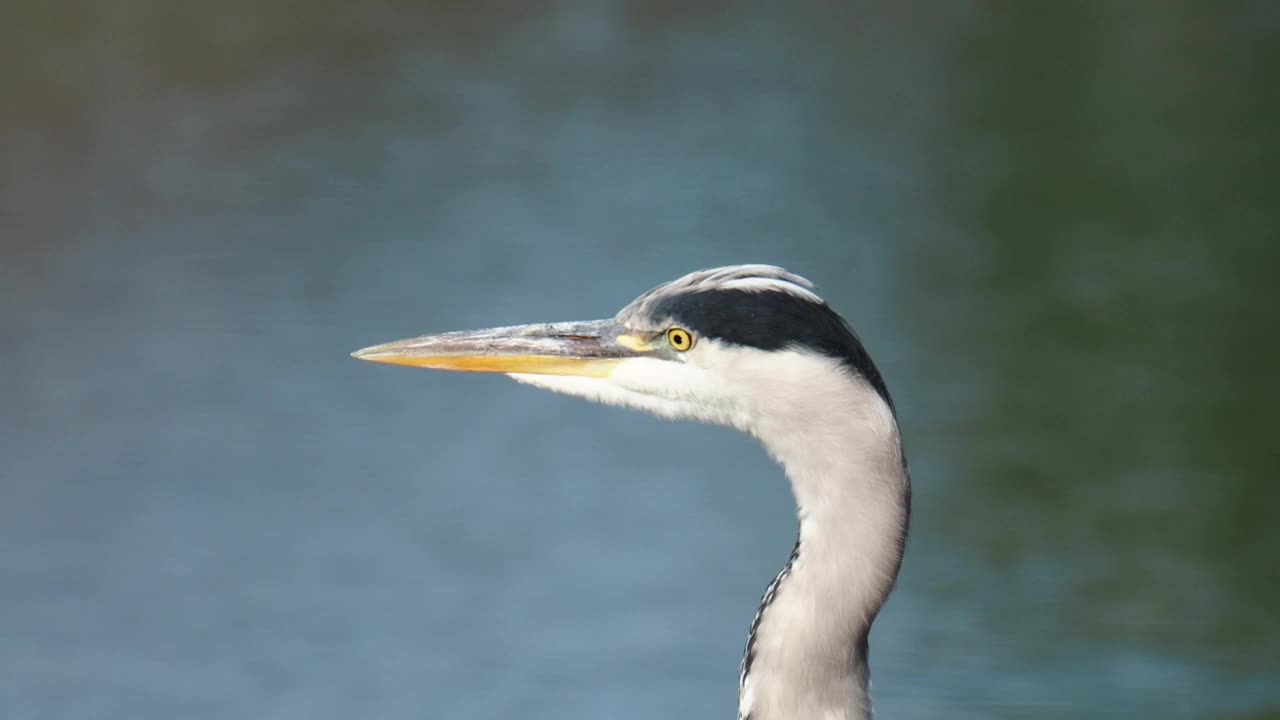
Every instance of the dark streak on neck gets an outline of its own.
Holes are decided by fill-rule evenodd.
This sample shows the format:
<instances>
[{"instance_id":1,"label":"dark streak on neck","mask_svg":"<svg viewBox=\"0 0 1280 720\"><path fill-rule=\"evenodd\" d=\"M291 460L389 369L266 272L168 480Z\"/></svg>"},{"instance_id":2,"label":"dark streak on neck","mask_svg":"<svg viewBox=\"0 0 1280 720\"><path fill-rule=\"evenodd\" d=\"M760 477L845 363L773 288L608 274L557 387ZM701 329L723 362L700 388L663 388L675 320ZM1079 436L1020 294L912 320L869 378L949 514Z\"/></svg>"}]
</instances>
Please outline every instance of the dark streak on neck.
<instances>
[{"instance_id":1,"label":"dark streak on neck","mask_svg":"<svg viewBox=\"0 0 1280 720\"><path fill-rule=\"evenodd\" d=\"M757 633L765 611L772 603L799 556L800 550L800 540L797 536L797 540L787 562L766 588L751 624L748 635L740 672L740 690L750 672L755 658L755 645L757 637Z\"/></svg>"}]
</instances>

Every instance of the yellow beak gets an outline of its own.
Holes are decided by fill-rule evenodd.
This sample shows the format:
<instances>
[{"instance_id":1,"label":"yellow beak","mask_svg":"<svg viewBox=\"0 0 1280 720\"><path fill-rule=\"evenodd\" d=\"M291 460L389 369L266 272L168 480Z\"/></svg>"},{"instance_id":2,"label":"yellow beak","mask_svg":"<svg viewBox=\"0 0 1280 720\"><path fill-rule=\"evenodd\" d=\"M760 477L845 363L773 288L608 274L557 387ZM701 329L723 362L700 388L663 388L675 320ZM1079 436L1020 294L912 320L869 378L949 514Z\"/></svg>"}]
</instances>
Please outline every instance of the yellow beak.
<instances>
[{"instance_id":1,"label":"yellow beak","mask_svg":"<svg viewBox=\"0 0 1280 720\"><path fill-rule=\"evenodd\" d=\"M512 373L606 377L624 359L640 355L633 337L628 335L612 320L528 325L421 336L368 347L352 353L355 358L375 362L454 371Z\"/></svg>"}]
</instances>

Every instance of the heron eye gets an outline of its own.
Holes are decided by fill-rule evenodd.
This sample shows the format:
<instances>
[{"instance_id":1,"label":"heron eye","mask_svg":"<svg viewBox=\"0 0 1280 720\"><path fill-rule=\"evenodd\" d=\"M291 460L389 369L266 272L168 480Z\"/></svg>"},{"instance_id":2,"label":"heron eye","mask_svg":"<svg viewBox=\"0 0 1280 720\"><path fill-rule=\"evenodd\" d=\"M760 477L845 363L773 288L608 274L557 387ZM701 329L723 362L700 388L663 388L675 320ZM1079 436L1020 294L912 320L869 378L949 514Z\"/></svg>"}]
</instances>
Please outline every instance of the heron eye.
<instances>
[{"instance_id":1,"label":"heron eye","mask_svg":"<svg viewBox=\"0 0 1280 720\"><path fill-rule=\"evenodd\" d=\"M674 327L667 330L666 335L667 340L670 346L677 351L682 352L689 350L693 344L693 336L686 330Z\"/></svg>"}]
</instances>

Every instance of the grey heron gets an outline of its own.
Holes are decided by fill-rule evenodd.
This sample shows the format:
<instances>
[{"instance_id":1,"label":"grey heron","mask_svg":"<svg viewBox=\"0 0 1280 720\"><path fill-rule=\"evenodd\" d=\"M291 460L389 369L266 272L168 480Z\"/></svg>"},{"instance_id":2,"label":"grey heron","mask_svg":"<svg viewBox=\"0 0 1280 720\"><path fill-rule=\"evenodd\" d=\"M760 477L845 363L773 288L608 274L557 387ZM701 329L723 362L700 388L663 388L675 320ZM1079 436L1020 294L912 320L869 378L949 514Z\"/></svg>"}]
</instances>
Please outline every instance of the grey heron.
<instances>
[{"instance_id":1,"label":"grey heron","mask_svg":"<svg viewBox=\"0 0 1280 720\"><path fill-rule=\"evenodd\" d=\"M797 506L798 538L787 564L768 585L752 622L740 669L738 717L743 720L850 720L869 717L868 630L896 581L904 550L910 511L910 483L894 408L883 379L857 336L804 278L772 265L739 265L695 272L645 292L611 319L516 326L428 335L377 345L352 353L358 359L436 369L504 373L520 382L605 403L631 407L669 418L685 418L734 427L755 437L785 470Z\"/></svg>"}]
</instances>

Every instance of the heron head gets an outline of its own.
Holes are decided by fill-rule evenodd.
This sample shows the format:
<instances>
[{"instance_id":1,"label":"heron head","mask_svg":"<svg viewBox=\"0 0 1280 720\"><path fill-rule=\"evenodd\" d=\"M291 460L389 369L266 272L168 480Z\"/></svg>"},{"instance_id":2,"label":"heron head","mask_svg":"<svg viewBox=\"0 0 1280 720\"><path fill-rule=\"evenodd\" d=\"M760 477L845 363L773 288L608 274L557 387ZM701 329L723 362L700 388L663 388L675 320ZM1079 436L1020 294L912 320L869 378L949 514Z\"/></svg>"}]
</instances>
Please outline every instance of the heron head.
<instances>
[{"instance_id":1,"label":"heron head","mask_svg":"<svg viewBox=\"0 0 1280 720\"><path fill-rule=\"evenodd\" d=\"M525 325L428 335L372 346L352 354L362 360L448 370L504 373L524 383L601 402L632 407L669 418L688 418L735 427L758 435L767 424L786 425L819 410L822 403L847 402L848 388L858 389L871 403L893 412L884 382L859 340L844 321L816 294L810 281L772 265L740 265L695 272L647 291L608 320Z\"/></svg>"}]
</instances>

